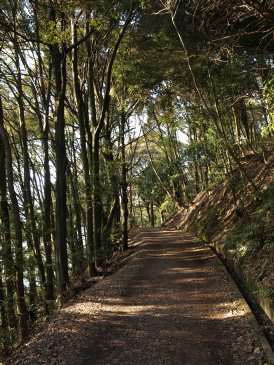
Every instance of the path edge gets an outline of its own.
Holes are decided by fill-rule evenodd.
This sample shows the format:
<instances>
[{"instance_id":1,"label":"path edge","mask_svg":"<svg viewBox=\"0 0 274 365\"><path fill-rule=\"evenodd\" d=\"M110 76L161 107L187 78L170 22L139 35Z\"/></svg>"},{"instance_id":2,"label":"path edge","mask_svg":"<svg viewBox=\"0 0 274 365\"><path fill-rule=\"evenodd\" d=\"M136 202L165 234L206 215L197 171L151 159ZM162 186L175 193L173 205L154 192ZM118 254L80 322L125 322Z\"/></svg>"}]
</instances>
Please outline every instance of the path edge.
<instances>
[{"instance_id":1,"label":"path edge","mask_svg":"<svg viewBox=\"0 0 274 365\"><path fill-rule=\"evenodd\" d=\"M255 332L258 339L263 349L267 356L268 364L269 365L274 365L274 354L270 345L251 309L247 302L244 298L238 286L219 257L218 256L214 251L214 247L213 247L209 244L204 242L211 250L214 254L217 260L219 266L223 271L229 281L231 282L235 289L239 297L239 301L243 307L246 314L247 318Z\"/></svg>"}]
</instances>

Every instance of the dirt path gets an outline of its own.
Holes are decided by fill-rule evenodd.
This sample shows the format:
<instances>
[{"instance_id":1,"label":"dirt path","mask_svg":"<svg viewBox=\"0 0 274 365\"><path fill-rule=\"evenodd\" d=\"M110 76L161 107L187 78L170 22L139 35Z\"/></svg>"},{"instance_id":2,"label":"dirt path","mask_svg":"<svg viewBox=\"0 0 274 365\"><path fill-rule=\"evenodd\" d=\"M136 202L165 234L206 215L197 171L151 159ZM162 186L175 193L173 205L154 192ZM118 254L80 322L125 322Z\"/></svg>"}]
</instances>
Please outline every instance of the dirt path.
<instances>
[{"instance_id":1,"label":"dirt path","mask_svg":"<svg viewBox=\"0 0 274 365\"><path fill-rule=\"evenodd\" d=\"M210 249L198 242L192 237L180 231L169 231L161 229L140 234L137 238L142 241L125 266L114 274L107 277L77 297L75 301L59 313L45 326L44 330L18 351L14 355L6 364L25 364L32 365L41 364L100 365L129 364L150 365L159 364L174 365L178 364L189 365L237 365L268 364L238 300L237 293L227 278Z\"/></svg>"}]
</instances>

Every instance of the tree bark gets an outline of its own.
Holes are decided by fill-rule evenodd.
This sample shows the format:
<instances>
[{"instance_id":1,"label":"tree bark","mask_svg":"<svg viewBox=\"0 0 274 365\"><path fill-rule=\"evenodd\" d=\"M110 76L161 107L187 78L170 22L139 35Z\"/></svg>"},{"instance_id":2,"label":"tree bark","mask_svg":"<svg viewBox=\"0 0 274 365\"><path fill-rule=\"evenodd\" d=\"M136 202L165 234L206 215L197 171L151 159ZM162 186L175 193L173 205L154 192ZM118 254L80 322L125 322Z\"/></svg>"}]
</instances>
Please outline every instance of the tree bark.
<instances>
[{"instance_id":1,"label":"tree bark","mask_svg":"<svg viewBox=\"0 0 274 365\"><path fill-rule=\"evenodd\" d=\"M67 77L66 66L66 59L65 44L62 43L60 51L59 46L56 42L55 44L49 46L52 62L54 74L55 88L56 111L55 134L56 166L56 249L56 271L58 296L59 301L62 301L62 296L66 290L69 282L67 246L67 205L66 166L67 162L65 140L65 104ZM48 19L56 24L56 16L50 0L49 2ZM64 19L62 19L62 23L64 23Z\"/></svg>"},{"instance_id":2,"label":"tree bark","mask_svg":"<svg viewBox=\"0 0 274 365\"><path fill-rule=\"evenodd\" d=\"M128 207L128 196L127 189L128 185L127 178L127 166L126 162L125 139L125 131L126 117L125 112L122 112L121 117L121 152L122 160L121 183L121 189L122 215L122 237L123 249L127 249L128 247L128 214L129 216Z\"/></svg>"},{"instance_id":3,"label":"tree bark","mask_svg":"<svg viewBox=\"0 0 274 365\"><path fill-rule=\"evenodd\" d=\"M26 222L28 234L28 240L29 246L33 252L37 263L40 279L41 285L43 289L43 295L45 294L46 282L45 270L43 263L40 245L36 224L34 209L33 197L32 197L30 181L31 181L29 161L28 140L25 117L25 111L23 99L23 94L22 79L20 65L20 51L18 42L16 36L14 38L15 64L17 72L17 101L19 109L19 118L21 138L22 142L22 146L24 178L23 188L24 196L24 200L26 216ZM35 283L35 279L33 282Z\"/></svg>"},{"instance_id":4,"label":"tree bark","mask_svg":"<svg viewBox=\"0 0 274 365\"><path fill-rule=\"evenodd\" d=\"M22 339L26 337L28 325L27 326L28 314L27 309L25 301L24 274L23 242L22 233L22 224L21 222L19 206L16 193L14 186L14 180L12 160L12 155L11 148L7 132L4 126L4 118L3 113L2 100L0 96L0 133L4 145L6 160L7 176L8 186L12 209L13 215L13 220L15 235L15 273L16 295L17 304L18 312L18 316L19 340L22 341Z\"/></svg>"},{"instance_id":5,"label":"tree bark","mask_svg":"<svg viewBox=\"0 0 274 365\"><path fill-rule=\"evenodd\" d=\"M94 276L96 272L95 263L95 252L93 234L93 221L92 198L91 179L90 175L88 154L87 150L86 141L86 127L87 121L85 121L86 113L85 114L86 106L82 94L79 80L78 71L78 49L76 46L73 52L73 70L74 90L76 98L77 104L77 110L78 120L80 132L80 138L81 154L83 166L83 170L85 186L85 191L86 209L85 213L86 235L86 242L88 261L88 268L90 277ZM73 28L74 39L74 43L78 42L77 41L77 30L75 25Z\"/></svg>"},{"instance_id":6,"label":"tree bark","mask_svg":"<svg viewBox=\"0 0 274 365\"><path fill-rule=\"evenodd\" d=\"M43 223L42 227L43 233L43 239L45 251L46 265L46 291L45 293L46 301L54 301L54 278L52 252L52 243L51 230L52 226L51 215L52 207L50 167L49 146L49 134L50 130L49 123L49 107L51 91L52 65L50 62L49 66L48 81L48 87L45 87L43 67L43 61L39 42L37 45L38 66L41 82L41 98L44 114L37 113L44 153L43 163L44 175L44 190L43 213ZM36 30L37 39L40 39L39 21L37 15L38 4L36 0L34 9ZM39 111L39 104L35 89L34 92L36 103L36 110Z\"/></svg>"},{"instance_id":7,"label":"tree bark","mask_svg":"<svg viewBox=\"0 0 274 365\"><path fill-rule=\"evenodd\" d=\"M94 237L94 243L96 252L96 256L102 255L103 251L102 233L103 233L102 227L103 219L103 210L101 198L100 175L100 134L104 125L109 105L110 98L111 80L114 62L120 45L129 24L131 20L135 4L132 0L126 19L114 44L112 50L109 60L106 67L103 71L102 79L104 80L104 89L101 95L100 102L100 113L97 114L94 90L94 76L92 58L90 43L88 41L87 43L89 59L89 89L90 103L92 115L92 127L93 131L92 140L92 159L93 165L92 178L93 198L94 196L93 205ZM101 262L102 257L100 259Z\"/></svg>"}]
</instances>

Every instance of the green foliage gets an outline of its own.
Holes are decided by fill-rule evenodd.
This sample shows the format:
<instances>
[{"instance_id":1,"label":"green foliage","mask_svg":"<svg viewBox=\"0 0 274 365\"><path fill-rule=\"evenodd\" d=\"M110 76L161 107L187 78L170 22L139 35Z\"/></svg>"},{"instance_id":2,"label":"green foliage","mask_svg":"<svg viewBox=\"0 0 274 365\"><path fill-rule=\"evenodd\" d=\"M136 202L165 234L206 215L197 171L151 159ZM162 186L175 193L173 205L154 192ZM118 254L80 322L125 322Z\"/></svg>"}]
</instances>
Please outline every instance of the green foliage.
<instances>
[{"instance_id":1,"label":"green foliage","mask_svg":"<svg viewBox=\"0 0 274 365\"><path fill-rule=\"evenodd\" d=\"M268 125L264 127L263 126L262 132L262 136L266 137L269 136L270 132L272 134L274 134L274 113L272 112L270 112L269 115L271 119L271 123Z\"/></svg>"},{"instance_id":2,"label":"green foliage","mask_svg":"<svg viewBox=\"0 0 274 365\"><path fill-rule=\"evenodd\" d=\"M202 239L206 241L207 242L211 242L213 232L218 220L220 219L221 215L221 211L214 206L212 206L207 209L207 212L206 217L201 220L197 222L197 228Z\"/></svg>"},{"instance_id":3,"label":"green foliage","mask_svg":"<svg viewBox=\"0 0 274 365\"><path fill-rule=\"evenodd\" d=\"M7 335L4 330L0 327L0 350L4 350L5 346L5 344L7 341Z\"/></svg>"},{"instance_id":4,"label":"green foliage","mask_svg":"<svg viewBox=\"0 0 274 365\"><path fill-rule=\"evenodd\" d=\"M149 165L142 173L137 182L138 186L139 194L143 201L148 202L153 201L157 202L160 206L165 198L165 193L154 172L152 165ZM163 175L163 170L161 170L159 165L157 165L157 167L161 175Z\"/></svg>"},{"instance_id":5,"label":"green foliage","mask_svg":"<svg viewBox=\"0 0 274 365\"><path fill-rule=\"evenodd\" d=\"M235 255L239 260L246 256L248 257L253 255L258 252L258 250L262 249L265 243L263 238L264 226L258 222L255 223L247 224L238 231L231 232L226 238L225 242L228 249L233 249Z\"/></svg>"},{"instance_id":6,"label":"green foliage","mask_svg":"<svg viewBox=\"0 0 274 365\"><path fill-rule=\"evenodd\" d=\"M216 164L210 169L209 176L209 183L208 187L209 189L213 189L216 187L223 181L224 177L224 168L223 164Z\"/></svg>"},{"instance_id":7,"label":"green foliage","mask_svg":"<svg viewBox=\"0 0 274 365\"><path fill-rule=\"evenodd\" d=\"M274 231L271 236L271 239L267 242L266 243L263 248L263 251L267 253L267 254L271 254L274 253Z\"/></svg>"},{"instance_id":8,"label":"green foliage","mask_svg":"<svg viewBox=\"0 0 274 365\"><path fill-rule=\"evenodd\" d=\"M264 93L267 100L272 106L274 103L274 78L272 78L266 82L263 88Z\"/></svg>"},{"instance_id":9,"label":"green foliage","mask_svg":"<svg viewBox=\"0 0 274 365\"><path fill-rule=\"evenodd\" d=\"M268 211L274 212L274 205L272 199L273 195L273 186L271 183L267 189L260 192L258 197L259 201L262 201L253 212L250 217L251 221L241 226L241 228L229 233L224 241L228 249L232 249L237 258L240 259L244 257L250 257L256 254L261 250L266 253L271 253L274 248L274 231L272 225L268 218Z\"/></svg>"},{"instance_id":10,"label":"green foliage","mask_svg":"<svg viewBox=\"0 0 274 365\"><path fill-rule=\"evenodd\" d=\"M166 215L167 217L171 215L175 210L174 202L169 199L171 198L167 197L163 203L161 204L160 209L162 212L166 213Z\"/></svg>"},{"instance_id":11,"label":"green foliage","mask_svg":"<svg viewBox=\"0 0 274 365\"><path fill-rule=\"evenodd\" d=\"M263 297L270 298L274 297L274 288L270 287L260 287L253 291L253 293L259 296L259 297Z\"/></svg>"},{"instance_id":12,"label":"green foliage","mask_svg":"<svg viewBox=\"0 0 274 365\"><path fill-rule=\"evenodd\" d=\"M102 18L98 17L90 20L90 24L91 28L92 28L99 31L102 30L106 29L107 25L108 24L107 19ZM113 17L113 19L118 20L119 18L119 14L114 14Z\"/></svg>"},{"instance_id":13,"label":"green foliage","mask_svg":"<svg viewBox=\"0 0 274 365\"><path fill-rule=\"evenodd\" d=\"M148 7L149 3L149 2L145 0L141 0L140 2L140 6L142 9L146 9Z\"/></svg>"},{"instance_id":14,"label":"green foliage","mask_svg":"<svg viewBox=\"0 0 274 365\"><path fill-rule=\"evenodd\" d=\"M53 45L56 44L62 45L61 44L70 40L71 33L69 28L62 29L61 26L54 21L48 21L47 26L47 30L43 35L43 39L42 37L43 42Z\"/></svg>"}]
</instances>

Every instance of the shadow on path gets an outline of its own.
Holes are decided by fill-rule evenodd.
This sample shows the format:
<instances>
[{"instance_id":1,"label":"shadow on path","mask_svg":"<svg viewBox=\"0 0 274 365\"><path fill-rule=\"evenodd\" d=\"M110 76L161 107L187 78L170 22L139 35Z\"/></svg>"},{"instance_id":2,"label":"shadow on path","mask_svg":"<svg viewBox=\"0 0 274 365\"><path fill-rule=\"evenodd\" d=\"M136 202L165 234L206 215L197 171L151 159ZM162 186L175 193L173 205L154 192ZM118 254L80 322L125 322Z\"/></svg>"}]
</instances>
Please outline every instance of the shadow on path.
<instances>
[{"instance_id":1,"label":"shadow on path","mask_svg":"<svg viewBox=\"0 0 274 365\"><path fill-rule=\"evenodd\" d=\"M259 364L253 359L253 335L248 329L244 311L238 304L233 285L228 281L211 250L192 236L181 231L169 231L161 229L143 232L134 238L142 242L134 251L123 268L98 283L78 296L72 304L65 308L49 321L48 326L22 349L20 354L12 358L7 364L20 364L35 365L39 364L64 365L161 365L244 365ZM241 352L242 346L246 347L245 352Z\"/></svg>"}]
</instances>

